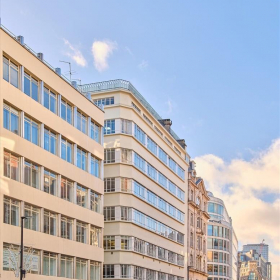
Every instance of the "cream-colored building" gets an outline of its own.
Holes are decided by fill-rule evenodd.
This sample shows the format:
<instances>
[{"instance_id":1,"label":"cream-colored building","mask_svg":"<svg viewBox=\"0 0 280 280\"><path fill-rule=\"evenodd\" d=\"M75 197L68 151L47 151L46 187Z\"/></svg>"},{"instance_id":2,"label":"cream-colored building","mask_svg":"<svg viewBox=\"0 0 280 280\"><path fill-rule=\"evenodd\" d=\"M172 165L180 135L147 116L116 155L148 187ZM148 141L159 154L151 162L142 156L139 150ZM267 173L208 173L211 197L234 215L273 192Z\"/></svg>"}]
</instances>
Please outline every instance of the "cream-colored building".
<instances>
[{"instance_id":1,"label":"cream-colored building","mask_svg":"<svg viewBox=\"0 0 280 280\"><path fill-rule=\"evenodd\" d=\"M102 234L104 223L102 211L103 207L103 163L104 151L101 132L104 121L104 112L83 95L61 76L61 69L52 69L43 59L43 53L36 54L24 44L23 36L16 37L1 26L0 33L0 50L1 54L0 73L0 160L1 164L0 175L0 203L1 207L0 226L0 279L7 280L16 279L12 270L15 264L13 258L19 253L21 216L31 216L24 220L24 238L25 252L32 252L32 264L26 279L32 280L63 279L88 279L100 280L104 256Z\"/></svg>"},{"instance_id":2,"label":"cream-colored building","mask_svg":"<svg viewBox=\"0 0 280 280\"><path fill-rule=\"evenodd\" d=\"M107 81L82 86L82 92L91 94L93 101L98 105L105 107L104 142L105 146L104 167L105 186L104 209L105 224L104 235L104 260L103 279L121 279L160 280L182 280L187 278L187 210L188 170L188 157L184 140L180 140L170 128L172 123L169 119L162 119L143 97L129 82L121 80Z\"/></svg>"},{"instance_id":3,"label":"cream-colored building","mask_svg":"<svg viewBox=\"0 0 280 280\"><path fill-rule=\"evenodd\" d=\"M188 270L189 280L207 280L207 224L210 217L208 213L207 214L207 209L209 198L202 178L196 176L195 162L191 160L190 164L188 177L189 183L188 214Z\"/></svg>"}]
</instances>

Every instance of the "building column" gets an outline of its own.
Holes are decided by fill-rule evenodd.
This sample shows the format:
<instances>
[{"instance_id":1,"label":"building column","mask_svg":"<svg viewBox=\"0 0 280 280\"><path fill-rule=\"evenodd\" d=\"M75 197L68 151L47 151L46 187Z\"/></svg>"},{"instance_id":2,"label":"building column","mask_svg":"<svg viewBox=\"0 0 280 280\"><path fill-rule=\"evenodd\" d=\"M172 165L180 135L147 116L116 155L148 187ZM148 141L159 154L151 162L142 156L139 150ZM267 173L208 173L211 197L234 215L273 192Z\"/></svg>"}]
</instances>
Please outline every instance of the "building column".
<instances>
[{"instance_id":1,"label":"building column","mask_svg":"<svg viewBox=\"0 0 280 280\"><path fill-rule=\"evenodd\" d=\"M74 219L73 224L73 239L71 240L76 241L76 227L77 221L78 220Z\"/></svg>"},{"instance_id":2,"label":"building column","mask_svg":"<svg viewBox=\"0 0 280 280\"><path fill-rule=\"evenodd\" d=\"M87 260L87 279L90 279L90 260Z\"/></svg>"},{"instance_id":3,"label":"building column","mask_svg":"<svg viewBox=\"0 0 280 280\"><path fill-rule=\"evenodd\" d=\"M58 254L57 263L58 261L57 266L57 276L59 277L61 274L61 254Z\"/></svg>"}]
</instances>

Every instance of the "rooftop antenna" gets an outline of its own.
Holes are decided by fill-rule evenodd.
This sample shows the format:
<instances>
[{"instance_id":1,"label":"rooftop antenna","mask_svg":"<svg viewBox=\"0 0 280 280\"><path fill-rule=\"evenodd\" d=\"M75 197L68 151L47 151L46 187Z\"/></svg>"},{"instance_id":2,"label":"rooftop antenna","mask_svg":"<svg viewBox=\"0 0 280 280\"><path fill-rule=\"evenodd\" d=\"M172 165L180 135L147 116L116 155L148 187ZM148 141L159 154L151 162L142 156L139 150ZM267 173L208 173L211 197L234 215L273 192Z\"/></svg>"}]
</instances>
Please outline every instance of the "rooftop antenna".
<instances>
[{"instance_id":1,"label":"rooftop antenna","mask_svg":"<svg viewBox=\"0 0 280 280\"><path fill-rule=\"evenodd\" d=\"M69 71L70 79L70 83L72 80L72 75L73 73L71 69L71 62L65 61L61 61L59 62L65 63L69 65Z\"/></svg>"}]
</instances>

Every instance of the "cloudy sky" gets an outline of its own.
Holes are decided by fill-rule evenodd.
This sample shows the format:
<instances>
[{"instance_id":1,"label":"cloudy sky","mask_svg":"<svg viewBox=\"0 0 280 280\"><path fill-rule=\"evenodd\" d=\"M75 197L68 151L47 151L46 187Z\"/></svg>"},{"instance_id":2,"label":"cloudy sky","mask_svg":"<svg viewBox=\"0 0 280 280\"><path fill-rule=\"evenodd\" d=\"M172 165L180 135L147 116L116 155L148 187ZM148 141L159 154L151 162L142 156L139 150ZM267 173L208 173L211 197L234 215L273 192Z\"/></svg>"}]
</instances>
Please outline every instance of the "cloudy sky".
<instances>
[{"instance_id":1,"label":"cloudy sky","mask_svg":"<svg viewBox=\"0 0 280 280\"><path fill-rule=\"evenodd\" d=\"M82 83L87 83L120 78L131 81L163 118L172 118L173 128L181 138L185 138L190 155L196 160L198 173L205 179L208 189L224 200L233 219L240 245L251 242L261 242L263 238L270 246L270 256L274 266L273 280L280 280L280 271L276 272L276 266L280 258L279 197L279 153L280 149L279 126L279 1L269 0L237 0L233 1L217 0L173 0L140 0L89 0L69 1L2 0L1 13L2 24L17 35L23 35L26 43L37 52L43 52L46 60L55 67L60 67L67 76L67 65L60 63L59 60L71 61L74 72L73 78L80 79Z\"/></svg>"}]
</instances>

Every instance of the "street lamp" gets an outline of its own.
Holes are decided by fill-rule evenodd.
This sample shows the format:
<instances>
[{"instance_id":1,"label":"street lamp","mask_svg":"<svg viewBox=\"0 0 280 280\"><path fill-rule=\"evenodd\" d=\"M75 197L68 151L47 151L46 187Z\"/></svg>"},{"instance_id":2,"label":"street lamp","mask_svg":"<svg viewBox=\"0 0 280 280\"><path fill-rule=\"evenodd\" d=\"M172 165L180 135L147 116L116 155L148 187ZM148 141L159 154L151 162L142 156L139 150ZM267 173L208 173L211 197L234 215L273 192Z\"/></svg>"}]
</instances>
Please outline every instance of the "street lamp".
<instances>
[{"instance_id":1,"label":"street lamp","mask_svg":"<svg viewBox=\"0 0 280 280\"><path fill-rule=\"evenodd\" d=\"M26 272L23 268L23 223L25 219L28 219L33 217L31 216L22 216L21 219L21 243L20 260L20 280L23 280L23 276L25 276L25 272Z\"/></svg>"}]
</instances>

